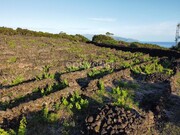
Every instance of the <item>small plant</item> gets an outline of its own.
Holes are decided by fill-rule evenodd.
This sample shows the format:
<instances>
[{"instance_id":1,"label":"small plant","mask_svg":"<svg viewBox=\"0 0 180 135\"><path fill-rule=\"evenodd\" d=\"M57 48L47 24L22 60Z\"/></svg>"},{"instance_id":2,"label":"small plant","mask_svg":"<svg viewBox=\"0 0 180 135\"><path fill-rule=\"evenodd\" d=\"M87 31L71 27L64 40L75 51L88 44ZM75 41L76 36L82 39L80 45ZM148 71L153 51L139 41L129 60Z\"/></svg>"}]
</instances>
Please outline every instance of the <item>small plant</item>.
<instances>
[{"instance_id":1,"label":"small plant","mask_svg":"<svg viewBox=\"0 0 180 135\"><path fill-rule=\"evenodd\" d=\"M16 132L13 130L11 129L7 131L3 130L5 129L0 128L0 135L16 135Z\"/></svg>"},{"instance_id":2,"label":"small plant","mask_svg":"<svg viewBox=\"0 0 180 135\"><path fill-rule=\"evenodd\" d=\"M43 87L40 91L42 93L40 94L44 96L45 95L45 91Z\"/></svg>"},{"instance_id":3,"label":"small plant","mask_svg":"<svg viewBox=\"0 0 180 135\"><path fill-rule=\"evenodd\" d=\"M114 101L113 104L122 106L128 108L132 108L132 105L135 104L133 100L132 99L132 95L126 90L119 88L121 87L115 87L117 88L113 88L112 91L112 96L114 97Z\"/></svg>"},{"instance_id":4,"label":"small plant","mask_svg":"<svg viewBox=\"0 0 180 135\"><path fill-rule=\"evenodd\" d=\"M5 131L5 130L0 128L0 135L9 135L9 133Z\"/></svg>"},{"instance_id":5,"label":"small plant","mask_svg":"<svg viewBox=\"0 0 180 135\"><path fill-rule=\"evenodd\" d=\"M68 106L69 103L65 97L63 97L62 100L62 104L66 106Z\"/></svg>"},{"instance_id":6,"label":"small plant","mask_svg":"<svg viewBox=\"0 0 180 135\"><path fill-rule=\"evenodd\" d=\"M131 71L132 71L136 74L140 74L142 72L142 68L141 70L140 66L136 66L132 68L131 66Z\"/></svg>"},{"instance_id":7,"label":"small plant","mask_svg":"<svg viewBox=\"0 0 180 135\"><path fill-rule=\"evenodd\" d=\"M58 115L57 114L52 112L50 114L48 107L45 105L44 104L42 111L42 117L45 122L49 122L52 123L57 121L58 117Z\"/></svg>"},{"instance_id":8,"label":"small plant","mask_svg":"<svg viewBox=\"0 0 180 135\"><path fill-rule=\"evenodd\" d=\"M22 83L24 80L25 79L21 76L17 76L12 82L11 85L16 85Z\"/></svg>"},{"instance_id":9,"label":"small plant","mask_svg":"<svg viewBox=\"0 0 180 135\"><path fill-rule=\"evenodd\" d=\"M48 118L49 109L48 108L46 105L44 105L42 111L42 115L44 120L47 120Z\"/></svg>"},{"instance_id":10,"label":"small plant","mask_svg":"<svg viewBox=\"0 0 180 135\"><path fill-rule=\"evenodd\" d=\"M16 46L15 42L13 41L9 41L8 44L10 48L15 48Z\"/></svg>"},{"instance_id":11,"label":"small plant","mask_svg":"<svg viewBox=\"0 0 180 135\"><path fill-rule=\"evenodd\" d=\"M60 103L56 102L54 105L54 110L57 112L60 108Z\"/></svg>"},{"instance_id":12,"label":"small plant","mask_svg":"<svg viewBox=\"0 0 180 135\"><path fill-rule=\"evenodd\" d=\"M98 87L100 91L105 91L105 88L104 83L101 79L98 83Z\"/></svg>"},{"instance_id":13,"label":"small plant","mask_svg":"<svg viewBox=\"0 0 180 135\"><path fill-rule=\"evenodd\" d=\"M173 70L169 69L165 68L167 69L164 69L164 72L168 75L172 75L174 73Z\"/></svg>"},{"instance_id":14,"label":"small plant","mask_svg":"<svg viewBox=\"0 0 180 135\"><path fill-rule=\"evenodd\" d=\"M132 65L128 62L123 62L122 65L123 68L128 68Z\"/></svg>"},{"instance_id":15,"label":"small plant","mask_svg":"<svg viewBox=\"0 0 180 135\"><path fill-rule=\"evenodd\" d=\"M73 109L74 108L78 110L81 110L83 108L87 108L87 107L89 103L87 99L83 99L78 93L79 92L74 92L74 93L69 99L69 101L65 98L63 96L62 100L62 104L68 107L68 109Z\"/></svg>"},{"instance_id":16,"label":"small plant","mask_svg":"<svg viewBox=\"0 0 180 135\"><path fill-rule=\"evenodd\" d=\"M55 79L55 74L50 74L49 72L50 66L44 66L43 69L42 73L41 73L34 78L37 80L41 80L49 78L54 79Z\"/></svg>"},{"instance_id":17,"label":"small plant","mask_svg":"<svg viewBox=\"0 0 180 135\"><path fill-rule=\"evenodd\" d=\"M48 122L51 123L56 122L58 119L58 115L55 113L49 113L47 119Z\"/></svg>"},{"instance_id":18,"label":"small plant","mask_svg":"<svg viewBox=\"0 0 180 135\"><path fill-rule=\"evenodd\" d=\"M25 135L26 133L26 128L27 122L25 117L23 115L23 117L20 122L20 125L18 131L18 135Z\"/></svg>"},{"instance_id":19,"label":"small plant","mask_svg":"<svg viewBox=\"0 0 180 135\"><path fill-rule=\"evenodd\" d=\"M45 95L47 95L52 92L50 91L53 91L53 85L50 85L46 88Z\"/></svg>"},{"instance_id":20,"label":"small plant","mask_svg":"<svg viewBox=\"0 0 180 135\"><path fill-rule=\"evenodd\" d=\"M7 62L10 63L15 63L17 61L17 57L12 57L8 59Z\"/></svg>"},{"instance_id":21,"label":"small plant","mask_svg":"<svg viewBox=\"0 0 180 135\"><path fill-rule=\"evenodd\" d=\"M86 61L82 63L81 68L82 69L89 69L91 66L92 65L88 62Z\"/></svg>"},{"instance_id":22,"label":"small plant","mask_svg":"<svg viewBox=\"0 0 180 135\"><path fill-rule=\"evenodd\" d=\"M92 78L101 78L103 76L113 72L113 69L108 68L104 68L100 70L94 69L92 71L88 72L88 76Z\"/></svg>"},{"instance_id":23,"label":"small plant","mask_svg":"<svg viewBox=\"0 0 180 135\"><path fill-rule=\"evenodd\" d=\"M72 72L80 70L80 68L75 66L68 66L67 69L68 72Z\"/></svg>"}]
</instances>

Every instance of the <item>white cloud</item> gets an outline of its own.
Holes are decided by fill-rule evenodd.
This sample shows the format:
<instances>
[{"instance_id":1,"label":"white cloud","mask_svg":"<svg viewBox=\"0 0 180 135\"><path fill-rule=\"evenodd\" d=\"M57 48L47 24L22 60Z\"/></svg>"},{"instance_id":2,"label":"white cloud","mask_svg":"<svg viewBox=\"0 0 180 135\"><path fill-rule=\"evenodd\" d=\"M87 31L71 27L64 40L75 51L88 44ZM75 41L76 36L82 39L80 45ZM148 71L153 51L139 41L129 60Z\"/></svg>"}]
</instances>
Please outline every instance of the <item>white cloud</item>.
<instances>
[{"instance_id":1,"label":"white cloud","mask_svg":"<svg viewBox=\"0 0 180 135\"><path fill-rule=\"evenodd\" d=\"M116 22L116 19L114 18L88 18L88 20L99 22Z\"/></svg>"}]
</instances>

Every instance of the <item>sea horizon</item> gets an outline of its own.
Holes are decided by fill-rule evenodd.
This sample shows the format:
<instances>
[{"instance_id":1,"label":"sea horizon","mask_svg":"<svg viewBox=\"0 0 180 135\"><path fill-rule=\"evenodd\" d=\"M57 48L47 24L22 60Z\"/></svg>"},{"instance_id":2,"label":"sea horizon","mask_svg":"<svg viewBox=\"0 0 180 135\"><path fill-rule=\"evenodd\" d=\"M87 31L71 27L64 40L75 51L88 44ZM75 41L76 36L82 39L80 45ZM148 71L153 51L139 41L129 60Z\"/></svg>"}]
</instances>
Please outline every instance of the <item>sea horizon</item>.
<instances>
[{"instance_id":1,"label":"sea horizon","mask_svg":"<svg viewBox=\"0 0 180 135\"><path fill-rule=\"evenodd\" d=\"M152 41L139 41L142 43L147 43L159 45L159 46L169 48L175 45L177 43L173 42L162 42L158 41L160 42Z\"/></svg>"}]
</instances>

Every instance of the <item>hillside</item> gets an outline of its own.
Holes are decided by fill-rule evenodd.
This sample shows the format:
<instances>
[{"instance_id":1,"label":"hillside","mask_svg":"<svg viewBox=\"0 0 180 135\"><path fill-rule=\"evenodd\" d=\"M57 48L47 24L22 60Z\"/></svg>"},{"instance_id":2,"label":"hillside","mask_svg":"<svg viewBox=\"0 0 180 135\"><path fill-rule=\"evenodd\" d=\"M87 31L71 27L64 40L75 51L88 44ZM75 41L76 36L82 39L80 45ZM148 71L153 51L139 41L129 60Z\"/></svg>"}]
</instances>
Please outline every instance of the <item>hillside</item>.
<instances>
[{"instance_id":1,"label":"hillside","mask_svg":"<svg viewBox=\"0 0 180 135\"><path fill-rule=\"evenodd\" d=\"M180 118L180 74L179 70L180 66L180 59L176 57L170 58L166 56L152 57L148 53L124 51L114 48L103 47L97 46L91 43L86 43L87 39L80 35L55 34L26 31L19 29L21 32L14 33L15 30L10 29L6 33L1 32L0 37L0 130L0 134L9 135L26 132L27 135L52 135L66 134L75 135L83 134L87 135L108 134L134 134L138 135L151 134L173 134L178 135L180 130L179 126Z\"/></svg>"}]
</instances>

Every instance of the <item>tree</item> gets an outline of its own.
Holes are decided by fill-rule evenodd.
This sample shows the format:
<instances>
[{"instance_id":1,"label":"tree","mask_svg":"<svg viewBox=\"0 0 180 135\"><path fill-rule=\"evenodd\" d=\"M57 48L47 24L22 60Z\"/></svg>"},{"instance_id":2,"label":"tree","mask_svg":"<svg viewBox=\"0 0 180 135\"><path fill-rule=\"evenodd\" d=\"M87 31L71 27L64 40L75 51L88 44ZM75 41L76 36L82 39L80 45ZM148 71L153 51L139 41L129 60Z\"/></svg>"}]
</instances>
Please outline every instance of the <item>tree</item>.
<instances>
[{"instance_id":1,"label":"tree","mask_svg":"<svg viewBox=\"0 0 180 135\"><path fill-rule=\"evenodd\" d=\"M106 31L106 35L108 36L115 35L113 33L107 32Z\"/></svg>"}]
</instances>

